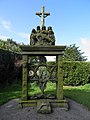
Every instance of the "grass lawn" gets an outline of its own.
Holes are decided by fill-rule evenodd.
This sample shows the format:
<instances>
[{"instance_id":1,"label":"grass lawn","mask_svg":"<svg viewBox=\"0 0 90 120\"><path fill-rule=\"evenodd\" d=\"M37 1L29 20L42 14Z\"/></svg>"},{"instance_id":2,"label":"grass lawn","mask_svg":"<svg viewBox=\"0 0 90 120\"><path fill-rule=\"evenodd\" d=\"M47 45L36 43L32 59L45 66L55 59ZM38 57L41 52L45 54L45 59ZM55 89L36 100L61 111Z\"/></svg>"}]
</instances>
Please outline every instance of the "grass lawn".
<instances>
[{"instance_id":1,"label":"grass lawn","mask_svg":"<svg viewBox=\"0 0 90 120\"><path fill-rule=\"evenodd\" d=\"M9 87L4 89L0 89L0 105L1 105L9 101L9 100L21 97L21 86L19 85L13 85Z\"/></svg>"},{"instance_id":2,"label":"grass lawn","mask_svg":"<svg viewBox=\"0 0 90 120\"><path fill-rule=\"evenodd\" d=\"M90 110L90 84L85 84L87 85L75 87L69 86L64 86L64 96L65 96L72 99L81 104L85 106Z\"/></svg>"},{"instance_id":3,"label":"grass lawn","mask_svg":"<svg viewBox=\"0 0 90 120\"><path fill-rule=\"evenodd\" d=\"M65 97L70 98L81 104L85 106L90 110L90 84L85 84L87 85L74 87L70 86L64 86L64 95ZM21 96L21 86L19 85L14 85L8 88L9 89L0 90L0 105L1 105L12 99L16 98L20 98ZM55 89L55 83L48 83L47 85L47 89L45 91L46 94L51 93L51 94L55 94L56 90ZM30 90L31 92L28 93L32 95L34 94L38 94L42 91L40 91L39 86L38 88L35 84L31 84L33 85Z\"/></svg>"}]
</instances>

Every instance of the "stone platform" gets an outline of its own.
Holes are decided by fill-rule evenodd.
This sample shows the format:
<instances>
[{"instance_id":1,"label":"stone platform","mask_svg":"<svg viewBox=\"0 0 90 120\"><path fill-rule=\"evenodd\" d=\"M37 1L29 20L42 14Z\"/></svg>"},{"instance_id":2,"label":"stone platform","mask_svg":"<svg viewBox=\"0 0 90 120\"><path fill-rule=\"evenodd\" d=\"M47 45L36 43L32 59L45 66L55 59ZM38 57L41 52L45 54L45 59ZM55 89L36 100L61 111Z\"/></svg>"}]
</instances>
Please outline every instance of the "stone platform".
<instances>
[{"instance_id":1,"label":"stone platform","mask_svg":"<svg viewBox=\"0 0 90 120\"><path fill-rule=\"evenodd\" d=\"M55 107L53 108L59 107L61 109L68 110L68 101L66 99L62 100L53 99L55 100L51 99L45 99L50 103L51 107ZM25 107L26 107L30 106L28 107L37 106L37 102L42 100L44 99L40 99L38 100L26 100L28 101L23 100L25 101L21 100L18 102L21 104L22 108Z\"/></svg>"}]
</instances>

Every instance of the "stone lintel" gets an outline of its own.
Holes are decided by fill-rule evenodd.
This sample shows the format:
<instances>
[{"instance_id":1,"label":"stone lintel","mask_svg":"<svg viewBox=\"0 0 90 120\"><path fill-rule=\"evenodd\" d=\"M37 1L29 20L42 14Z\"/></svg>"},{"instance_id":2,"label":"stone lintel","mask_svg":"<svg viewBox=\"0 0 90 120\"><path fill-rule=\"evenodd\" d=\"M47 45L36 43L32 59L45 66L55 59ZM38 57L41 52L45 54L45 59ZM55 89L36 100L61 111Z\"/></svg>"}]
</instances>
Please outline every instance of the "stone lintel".
<instances>
[{"instance_id":1,"label":"stone lintel","mask_svg":"<svg viewBox=\"0 0 90 120\"><path fill-rule=\"evenodd\" d=\"M50 56L58 55L62 55L64 50L65 50L66 46L32 46L26 45L28 46L21 46L23 56L24 54L31 55L52 55Z\"/></svg>"}]
</instances>

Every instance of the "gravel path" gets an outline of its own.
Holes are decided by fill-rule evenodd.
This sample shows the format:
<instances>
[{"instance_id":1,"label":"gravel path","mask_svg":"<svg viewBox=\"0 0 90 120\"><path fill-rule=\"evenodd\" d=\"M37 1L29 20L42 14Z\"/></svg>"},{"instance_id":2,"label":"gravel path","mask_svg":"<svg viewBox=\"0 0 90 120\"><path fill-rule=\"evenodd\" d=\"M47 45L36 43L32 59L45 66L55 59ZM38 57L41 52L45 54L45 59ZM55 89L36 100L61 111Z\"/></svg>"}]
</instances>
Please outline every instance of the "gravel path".
<instances>
[{"instance_id":1,"label":"gravel path","mask_svg":"<svg viewBox=\"0 0 90 120\"><path fill-rule=\"evenodd\" d=\"M0 107L0 120L90 120L90 111L89 111L85 108L79 104L74 101L69 99L70 108L69 111L60 110L59 108L53 108L53 112L50 114L41 114L37 113L36 108L37 107L28 107L21 109L19 104L18 103L18 99L13 99L15 100L12 100L5 104Z\"/></svg>"}]
</instances>

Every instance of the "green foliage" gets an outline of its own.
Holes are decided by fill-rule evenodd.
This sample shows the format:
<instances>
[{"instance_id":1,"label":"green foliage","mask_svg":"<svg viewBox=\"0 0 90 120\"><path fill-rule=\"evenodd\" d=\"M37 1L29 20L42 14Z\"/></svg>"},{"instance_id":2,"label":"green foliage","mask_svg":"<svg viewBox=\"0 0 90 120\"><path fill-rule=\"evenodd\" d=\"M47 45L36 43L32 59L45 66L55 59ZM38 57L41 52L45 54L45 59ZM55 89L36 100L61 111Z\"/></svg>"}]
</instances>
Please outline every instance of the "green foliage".
<instances>
[{"instance_id":1,"label":"green foliage","mask_svg":"<svg viewBox=\"0 0 90 120\"><path fill-rule=\"evenodd\" d=\"M1 40L0 38L0 87L5 87L12 83L17 75L18 74L14 72L19 72L16 70L15 63L14 65L16 58L18 59L21 59L21 52L20 45L16 43L16 42L11 39L7 39L7 41Z\"/></svg>"},{"instance_id":2,"label":"green foliage","mask_svg":"<svg viewBox=\"0 0 90 120\"><path fill-rule=\"evenodd\" d=\"M86 56L83 56L84 52L80 52L82 51L78 49L80 48L75 46L77 45L73 44L71 45L66 47L64 54L64 60L67 61L86 61L87 60Z\"/></svg>"},{"instance_id":3,"label":"green foliage","mask_svg":"<svg viewBox=\"0 0 90 120\"><path fill-rule=\"evenodd\" d=\"M20 54L16 54L16 53L1 49L0 50L0 88L2 88L8 86L8 85L13 83L14 81L17 82L19 81L17 81L18 73L22 72L21 71L21 68L16 68L15 64L13 63L15 63L15 59L20 57L21 55Z\"/></svg>"},{"instance_id":4,"label":"green foliage","mask_svg":"<svg viewBox=\"0 0 90 120\"><path fill-rule=\"evenodd\" d=\"M89 82L90 82L90 62L73 62L67 61L69 62L63 62L64 76L64 85L73 85L71 86L83 85Z\"/></svg>"},{"instance_id":5,"label":"green foliage","mask_svg":"<svg viewBox=\"0 0 90 120\"><path fill-rule=\"evenodd\" d=\"M72 86L83 85L87 83L90 83L90 62L86 62L74 61L63 61L62 65L63 64L64 75L63 80L64 78L64 85L71 85ZM57 63L53 62L49 62L47 63L50 67L50 65L54 65ZM54 73L57 71L54 71L53 74L53 76L57 75Z\"/></svg>"},{"instance_id":6,"label":"green foliage","mask_svg":"<svg viewBox=\"0 0 90 120\"><path fill-rule=\"evenodd\" d=\"M16 42L11 39L7 39L7 41L1 40L0 38L0 48L3 49L13 52L17 53L21 53L20 45L16 43Z\"/></svg>"},{"instance_id":7,"label":"green foliage","mask_svg":"<svg viewBox=\"0 0 90 120\"><path fill-rule=\"evenodd\" d=\"M9 76L10 77L12 72L14 68L14 64L13 60L14 58L14 54L8 51L0 49L0 87L2 87L6 86L8 79L7 81L7 77L9 80ZM11 58L12 56L12 60Z\"/></svg>"}]
</instances>

